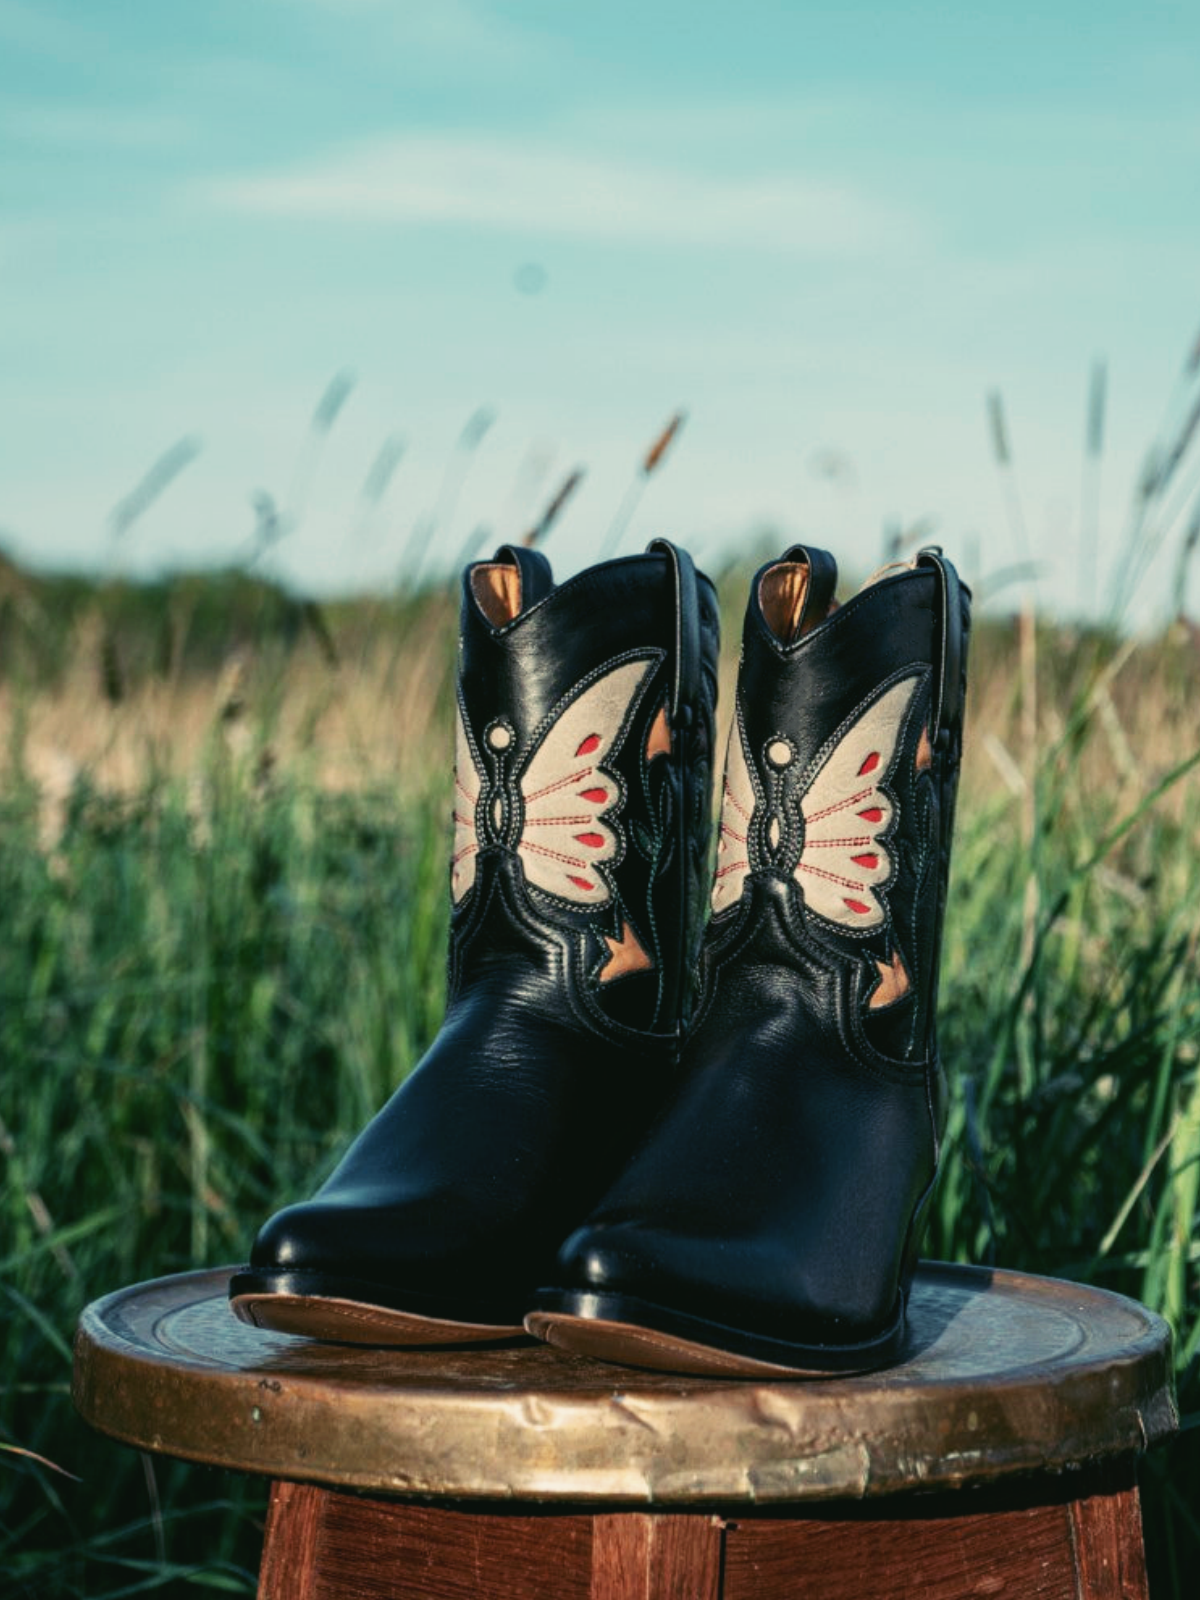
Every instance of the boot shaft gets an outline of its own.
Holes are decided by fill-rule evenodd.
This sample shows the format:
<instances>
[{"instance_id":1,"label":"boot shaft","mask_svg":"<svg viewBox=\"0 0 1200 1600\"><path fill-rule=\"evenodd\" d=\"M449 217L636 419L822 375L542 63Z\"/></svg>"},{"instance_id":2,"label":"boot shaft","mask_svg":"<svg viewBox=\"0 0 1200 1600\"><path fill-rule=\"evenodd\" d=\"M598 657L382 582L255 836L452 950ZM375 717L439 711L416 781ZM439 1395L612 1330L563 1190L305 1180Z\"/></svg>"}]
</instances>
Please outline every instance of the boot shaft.
<instances>
[{"instance_id":1,"label":"boot shaft","mask_svg":"<svg viewBox=\"0 0 1200 1600\"><path fill-rule=\"evenodd\" d=\"M618 1037L627 1032L675 1037L686 1017L704 910L712 780L713 719L719 637L715 591L684 553L660 540L647 553L597 565L555 589L544 558L510 548L464 573L459 665L449 998L482 984L517 984L529 1004Z\"/></svg>"},{"instance_id":2,"label":"boot shaft","mask_svg":"<svg viewBox=\"0 0 1200 1600\"><path fill-rule=\"evenodd\" d=\"M832 604L837 568L826 553L797 547L757 574L747 608L735 711L728 749L709 942L727 950L735 926L754 923L750 902L774 902L776 913L759 921L759 941L771 941L782 925L787 931L772 958L805 969L814 1007L826 1013L836 992L840 1026L861 1035L881 1057L917 1064L934 1060L937 980L961 742L970 597L949 562L936 552L923 552L908 566L881 575L840 608ZM811 977L815 968L837 978L827 990ZM799 966L787 946L805 948Z\"/></svg>"}]
</instances>

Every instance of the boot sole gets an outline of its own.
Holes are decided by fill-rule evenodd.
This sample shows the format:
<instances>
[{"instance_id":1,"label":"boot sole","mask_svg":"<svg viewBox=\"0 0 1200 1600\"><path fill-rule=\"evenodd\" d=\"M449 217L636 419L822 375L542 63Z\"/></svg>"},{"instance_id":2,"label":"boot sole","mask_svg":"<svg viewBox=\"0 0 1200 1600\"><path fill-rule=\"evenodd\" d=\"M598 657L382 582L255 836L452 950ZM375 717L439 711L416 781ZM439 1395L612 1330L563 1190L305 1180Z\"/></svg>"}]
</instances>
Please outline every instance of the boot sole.
<instances>
[{"instance_id":1,"label":"boot sole","mask_svg":"<svg viewBox=\"0 0 1200 1600\"><path fill-rule=\"evenodd\" d=\"M625 1296L575 1292L540 1295L540 1308L525 1317L526 1331L557 1349L625 1365L697 1376L761 1378L817 1378L868 1372L894 1363L900 1358L906 1332L903 1298L891 1325L874 1340L844 1345L803 1345L745 1332Z\"/></svg>"},{"instance_id":2,"label":"boot sole","mask_svg":"<svg viewBox=\"0 0 1200 1600\"><path fill-rule=\"evenodd\" d=\"M526 1334L518 1314L490 1313L484 1308L471 1308L470 1315L454 1316L414 1309L411 1296L407 1306L389 1305L387 1293L378 1286L330 1279L320 1273L282 1271L245 1271L234 1274L230 1284L230 1309L239 1320L256 1328L331 1342L394 1347L463 1345L521 1338Z\"/></svg>"}]
</instances>

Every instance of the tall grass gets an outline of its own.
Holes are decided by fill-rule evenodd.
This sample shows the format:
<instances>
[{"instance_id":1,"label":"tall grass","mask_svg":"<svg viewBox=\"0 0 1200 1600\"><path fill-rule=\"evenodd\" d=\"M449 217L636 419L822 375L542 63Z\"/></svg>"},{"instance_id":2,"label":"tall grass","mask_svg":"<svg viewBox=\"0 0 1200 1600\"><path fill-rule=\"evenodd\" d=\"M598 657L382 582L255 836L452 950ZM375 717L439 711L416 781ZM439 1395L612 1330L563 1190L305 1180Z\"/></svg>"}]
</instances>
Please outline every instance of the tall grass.
<instances>
[{"instance_id":1,"label":"tall grass","mask_svg":"<svg viewBox=\"0 0 1200 1600\"><path fill-rule=\"evenodd\" d=\"M442 1006L453 623L445 595L335 610L314 627L266 587L239 590L247 610L179 585L140 610L133 590L81 591L53 653L38 630L11 629L0 689L0 1302L0 1595L109 1595L202 1588L252 1593L265 1490L259 1482L138 1455L88 1433L68 1405L71 1329L88 1299L142 1277L241 1259L256 1223L281 1202L306 1194L433 1036ZM1200 1414L1200 1072L1200 795L1194 643L1184 628L1137 646L1108 635L1039 628L1037 722L1021 715L1018 632L998 622L978 629L942 998L942 1042L955 1093L949 1145L927 1254L1063 1274L1137 1294L1172 1322L1184 1420ZM1200 1465L1192 1434L1150 1458L1143 1479L1156 1593L1182 1595L1200 1552ZM727 618L740 615L745 573L722 580ZM27 583L18 598L28 622L42 602Z\"/></svg>"}]
</instances>

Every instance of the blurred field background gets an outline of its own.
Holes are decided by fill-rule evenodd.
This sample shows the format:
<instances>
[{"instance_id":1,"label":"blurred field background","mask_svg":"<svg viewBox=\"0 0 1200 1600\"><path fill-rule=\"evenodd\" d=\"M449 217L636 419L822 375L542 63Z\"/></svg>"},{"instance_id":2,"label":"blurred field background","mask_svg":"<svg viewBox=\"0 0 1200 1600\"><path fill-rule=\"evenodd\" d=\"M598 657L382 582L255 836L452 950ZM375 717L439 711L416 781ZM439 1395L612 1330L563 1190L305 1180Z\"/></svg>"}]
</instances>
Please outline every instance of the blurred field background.
<instances>
[{"instance_id":1,"label":"blurred field background","mask_svg":"<svg viewBox=\"0 0 1200 1600\"><path fill-rule=\"evenodd\" d=\"M256 1223L280 1203L305 1194L416 1060L436 1029L442 1004L456 595L443 581L375 599L321 603L297 599L253 567L146 582L41 576L7 562L0 571L0 1261L0 1595L108 1596L203 1589L252 1594L264 1506L261 1483L137 1454L93 1435L73 1416L68 1395L72 1325L87 1300L139 1278L242 1258ZM1139 1296L1173 1324L1184 1436L1145 1462L1144 1505L1155 1595L1183 1595L1200 1553L1200 1284L1200 801L1196 631L1183 611L1152 635L1066 624L991 607L975 628L966 760L943 985L943 1048L955 1090L950 1145L926 1254L1072 1276ZM765 535L723 566L726 712L748 573L772 546ZM1171 485L1142 480L1129 559L1152 537ZM1185 520L1167 528L1184 572L1194 543ZM1006 468L1001 412L993 403L997 465Z\"/></svg>"},{"instance_id":2,"label":"blurred field background","mask_svg":"<svg viewBox=\"0 0 1200 1600\"><path fill-rule=\"evenodd\" d=\"M265 1499L261 1483L134 1453L87 1432L69 1407L71 1330L84 1303L139 1278L242 1258L257 1223L280 1202L306 1194L425 1048L442 1011L456 569L490 544L539 527L560 575L661 532L682 541L721 582L726 631L725 716L748 572L802 531L838 553L848 580L936 538L978 590L968 737L942 995L944 1048L954 1090L950 1144L927 1253L1067 1275L1141 1296L1173 1323L1184 1434L1144 1463L1144 1503L1155 1600L1191 1598L1200 1564L1200 927L1200 342L1163 376L1195 305L1195 77L1200 11L1077 1L957 9L933 3L556 6L548 0L279 0L199 6L0 0L0 1416L0 1599L252 1591ZM630 449L682 398L692 410L678 453L671 425L638 464Z\"/></svg>"}]
</instances>

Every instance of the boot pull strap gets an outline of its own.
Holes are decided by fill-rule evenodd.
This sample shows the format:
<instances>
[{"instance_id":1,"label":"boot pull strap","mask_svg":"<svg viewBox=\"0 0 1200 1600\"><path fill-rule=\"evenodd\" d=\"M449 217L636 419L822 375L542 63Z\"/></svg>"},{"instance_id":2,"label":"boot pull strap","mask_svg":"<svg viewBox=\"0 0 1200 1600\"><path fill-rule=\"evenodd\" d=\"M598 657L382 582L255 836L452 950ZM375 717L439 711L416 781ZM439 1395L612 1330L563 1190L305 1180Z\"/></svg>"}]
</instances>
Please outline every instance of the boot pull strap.
<instances>
[{"instance_id":1,"label":"boot pull strap","mask_svg":"<svg viewBox=\"0 0 1200 1600\"><path fill-rule=\"evenodd\" d=\"M802 637L809 618L819 622L827 616L837 586L838 570L835 558L826 550L796 544L787 550L775 565L786 563L805 564L808 574L802 603L789 644Z\"/></svg>"},{"instance_id":2,"label":"boot pull strap","mask_svg":"<svg viewBox=\"0 0 1200 1600\"><path fill-rule=\"evenodd\" d=\"M953 730L961 724L963 710L964 626L965 609L971 593L961 582L955 568L937 547L919 552L917 565L933 568L939 576L941 618L938 675L932 721L937 741L944 746L953 736Z\"/></svg>"},{"instance_id":3,"label":"boot pull strap","mask_svg":"<svg viewBox=\"0 0 1200 1600\"><path fill-rule=\"evenodd\" d=\"M678 726L681 718L689 722L700 693L701 648L700 610L695 566L689 554L666 539L654 539L647 549L665 553L671 561L675 588L675 626L676 632L675 673L670 714L672 726Z\"/></svg>"},{"instance_id":4,"label":"boot pull strap","mask_svg":"<svg viewBox=\"0 0 1200 1600\"><path fill-rule=\"evenodd\" d=\"M521 592L520 610L524 612L544 598L551 592L554 586L550 563L542 553L519 545L506 545L499 548L493 558L495 562L516 566L520 576Z\"/></svg>"}]
</instances>

